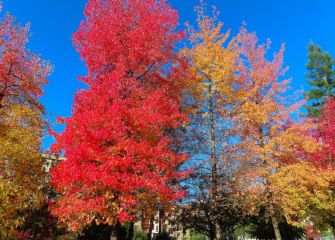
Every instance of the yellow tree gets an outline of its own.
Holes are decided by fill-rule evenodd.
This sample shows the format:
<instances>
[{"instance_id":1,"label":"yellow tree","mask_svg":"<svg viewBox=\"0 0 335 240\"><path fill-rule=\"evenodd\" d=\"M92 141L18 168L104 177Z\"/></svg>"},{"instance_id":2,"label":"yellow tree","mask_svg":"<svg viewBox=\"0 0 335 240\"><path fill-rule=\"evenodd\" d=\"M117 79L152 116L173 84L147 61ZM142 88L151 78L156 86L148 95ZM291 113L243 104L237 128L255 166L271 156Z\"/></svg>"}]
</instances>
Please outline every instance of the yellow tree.
<instances>
[{"instance_id":1,"label":"yellow tree","mask_svg":"<svg viewBox=\"0 0 335 240\"><path fill-rule=\"evenodd\" d=\"M202 226L203 232L213 239L222 239L224 233L232 235L232 227L234 223L232 221L229 229L229 223L224 220L227 207L227 203L229 192L227 189L231 189L228 183L231 178L233 170L231 157L234 150L232 122L232 110L238 98L238 89L234 88L236 78L235 73L237 69L237 53L228 42L230 31L223 32L223 23L217 20L218 12L213 8L213 16L207 16L205 5L203 4L196 8L198 15L196 28L188 26L191 44L191 48L186 48L182 50L182 54L189 60L190 64L188 70L190 79L186 83L185 109L189 114L190 123L187 129L186 142L189 152L192 157L195 168L195 180L190 183L198 186L192 186L191 194L195 193L194 199L199 203L195 208L198 212L204 207L209 211L209 218L202 221L209 226ZM208 207L202 206L205 201ZM196 224L199 224L199 219L196 219ZM198 188L198 192L193 190Z\"/></svg>"},{"instance_id":2,"label":"yellow tree","mask_svg":"<svg viewBox=\"0 0 335 240\"><path fill-rule=\"evenodd\" d=\"M236 126L240 136L239 153L242 174L241 183L244 190L245 209L250 213L254 213L258 206L265 207L267 217L271 220L274 230L276 239L281 239L279 223L282 219L299 226L301 220L306 216L303 212L305 208L298 202L303 198L306 203L314 198L324 202L323 196L313 195L313 191L317 189L325 189L326 182L321 179L309 183L310 178L306 175L304 180L301 175L307 174L305 162L307 154L316 150L318 146L313 139L307 135L308 124L291 123L290 115L300 104L290 105L286 91L288 87L289 80L280 80L286 70L283 66L283 58L284 46L275 54L273 60L269 60L265 57L270 46L269 42L265 44L259 44L257 37L254 33L249 33L243 26L239 33L233 41L234 48L239 52L239 69L237 74L240 92L240 102L236 109L238 113L235 117ZM292 198L291 190L303 194L297 199ZM315 187L309 191L304 191L308 184ZM283 177L289 173L291 179ZM290 170L301 173L295 175ZM281 185L284 181L288 186ZM298 206L295 210L293 206Z\"/></svg>"},{"instance_id":3,"label":"yellow tree","mask_svg":"<svg viewBox=\"0 0 335 240\"><path fill-rule=\"evenodd\" d=\"M43 107L38 100L42 93L42 85L46 84L46 78L49 74L50 70L50 66L44 62L36 55L25 49L29 29L15 24L13 17L6 15L2 21L0 27L0 137L0 233L1 238L11 237L15 228L23 222L25 216L24 212L37 206L40 202L42 195L40 189L44 180L42 169L42 161L40 153L41 141L45 124L42 115L44 111Z\"/></svg>"},{"instance_id":4,"label":"yellow tree","mask_svg":"<svg viewBox=\"0 0 335 240\"><path fill-rule=\"evenodd\" d=\"M334 216L334 210L335 206L334 197L332 189L332 183L334 180L334 172L331 170L325 170L319 169L308 163L304 162L300 162L280 167L277 172L269 177L270 186L274 202L276 202L281 209L288 223L298 227L305 227L310 222L311 222L320 229L330 227L327 221L331 216Z\"/></svg>"}]
</instances>

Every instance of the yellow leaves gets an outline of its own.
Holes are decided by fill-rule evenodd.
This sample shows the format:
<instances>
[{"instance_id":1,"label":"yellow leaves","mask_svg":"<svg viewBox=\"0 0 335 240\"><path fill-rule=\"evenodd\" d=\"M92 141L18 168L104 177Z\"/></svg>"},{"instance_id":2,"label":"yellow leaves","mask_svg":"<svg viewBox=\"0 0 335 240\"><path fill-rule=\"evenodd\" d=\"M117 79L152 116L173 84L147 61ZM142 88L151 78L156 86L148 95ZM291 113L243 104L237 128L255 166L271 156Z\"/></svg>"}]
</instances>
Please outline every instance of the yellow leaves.
<instances>
[{"instance_id":1,"label":"yellow leaves","mask_svg":"<svg viewBox=\"0 0 335 240\"><path fill-rule=\"evenodd\" d=\"M334 215L335 202L330 193L331 183L334 179L334 174L317 169L306 163L308 155L315 152L321 147L308 133L313 126L309 123L292 123L290 114L304 103L300 101L294 104L290 104L286 93L290 81L280 79L287 69L283 65L283 58L284 46L274 55L273 59L267 60L267 52L270 43L260 44L255 33L249 33L243 26L238 35L227 43L230 32L222 33L223 24L215 22L216 18L210 18L205 15L202 8L198 19L199 31L191 30L192 48L184 50L180 53L190 59L190 66L188 70L191 76L187 84L187 94L192 96L197 104L195 108L200 112L205 127L211 124L216 139L222 138L219 125L228 122L232 125L234 136L227 134L229 140L235 143L233 157L229 155L239 166L234 173L237 177L238 186L241 192L242 206L247 214L254 214L258 206L265 207L266 214L283 214L290 223L297 226L304 226L304 220L312 218L318 222L315 212L322 213L325 217L329 212ZM210 139L208 146L218 146L214 139ZM212 107L215 102L217 110Z\"/></svg>"},{"instance_id":2,"label":"yellow leaves","mask_svg":"<svg viewBox=\"0 0 335 240\"><path fill-rule=\"evenodd\" d=\"M247 102L243 104L242 105L239 109L239 116L241 117L241 121L245 122L245 124L252 125L261 126L267 123L269 118L268 111L267 112L265 108L260 108L258 104L253 102Z\"/></svg>"},{"instance_id":3,"label":"yellow leaves","mask_svg":"<svg viewBox=\"0 0 335 240\"><path fill-rule=\"evenodd\" d=\"M188 90L193 96L200 97L205 99L213 96L214 95L208 92L209 85L212 87L211 92L222 94L222 98L226 98L228 102L231 102L235 91L232 87L232 83L234 80L234 73L236 70L236 63L237 53L232 50L230 46L224 47L225 44L230 34L230 30L223 34L221 34L223 24L219 22L216 25L215 20L201 15L198 22L199 31L190 30L190 35L193 45L191 49L183 49L180 53L191 60L191 66L188 70L191 74L191 79L188 79Z\"/></svg>"},{"instance_id":4,"label":"yellow leaves","mask_svg":"<svg viewBox=\"0 0 335 240\"><path fill-rule=\"evenodd\" d=\"M273 195L273 200L277 207L282 209L286 218L290 224L297 226L303 226L307 222L302 221L309 217L314 215L316 209L318 213L324 211L334 206L334 202L330 193L330 187L331 181L334 177L334 173L314 168L312 165L301 162L300 163L292 164L279 168L278 171L269 177L270 185L270 190Z\"/></svg>"},{"instance_id":5,"label":"yellow leaves","mask_svg":"<svg viewBox=\"0 0 335 240\"><path fill-rule=\"evenodd\" d=\"M24 216L23 211L30 207L32 209L38 206L35 206L40 203L41 195L37 192L32 194L24 187L11 181L7 180L0 176L0 223L1 229L0 238L4 237L7 233L10 237L14 233L14 229L20 225L24 222ZM17 213L21 212L21 214Z\"/></svg>"},{"instance_id":6,"label":"yellow leaves","mask_svg":"<svg viewBox=\"0 0 335 240\"><path fill-rule=\"evenodd\" d=\"M312 137L307 135L308 125L306 124L293 124L288 127L283 131L283 130L279 132L272 138L270 143L273 147L277 149L277 151L282 153L281 156L285 157L285 154L292 155L298 151L306 153L312 153L318 150L321 146ZM293 159L287 159L288 162L292 161ZM297 161L300 159L295 159Z\"/></svg>"},{"instance_id":7,"label":"yellow leaves","mask_svg":"<svg viewBox=\"0 0 335 240\"><path fill-rule=\"evenodd\" d=\"M42 171L42 158L40 154L40 146L41 142L40 138L43 132L43 126L44 122L39 113L24 105L16 104L0 109L0 192L0 225L9 229L7 233L10 234L14 228L23 223L25 215L21 213L28 209L32 209L38 206L43 198L43 194L40 190L44 183L44 174ZM2 234L7 234L4 230Z\"/></svg>"}]
</instances>

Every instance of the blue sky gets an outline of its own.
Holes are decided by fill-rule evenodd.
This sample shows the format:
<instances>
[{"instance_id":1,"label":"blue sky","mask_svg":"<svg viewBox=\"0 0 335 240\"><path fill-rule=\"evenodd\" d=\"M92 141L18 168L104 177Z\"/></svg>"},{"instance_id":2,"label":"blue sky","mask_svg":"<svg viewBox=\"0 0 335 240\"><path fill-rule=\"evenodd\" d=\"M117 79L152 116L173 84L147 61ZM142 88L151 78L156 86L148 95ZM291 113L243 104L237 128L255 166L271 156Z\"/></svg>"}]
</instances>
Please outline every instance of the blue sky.
<instances>
[{"instance_id":1,"label":"blue sky","mask_svg":"<svg viewBox=\"0 0 335 240\"><path fill-rule=\"evenodd\" d=\"M335 57L335 0L329 0L211 0L207 0L208 6L215 5L221 13L220 20L224 22L227 29L231 27L233 35L237 32L244 20L247 24L248 31L255 31L261 40L271 39L273 50L279 50L281 43L286 43L285 62L290 68L286 76L293 78L291 86L295 90L308 89L304 75L306 61L306 46L312 39ZM52 123L57 116L70 116L74 93L85 86L76 79L80 75L85 75L86 71L84 66L72 45L71 34L75 32L83 17L82 13L87 0L3 0L3 12L9 12L16 17L18 22L31 24L31 36L29 44L29 48L51 62L55 68L49 79L49 83L45 88L45 95L41 100L46 107L48 120ZM194 6L198 4L199 0L171 0L171 5L179 11L181 26L187 21L191 23L195 20ZM49 146L52 138L44 138L44 149Z\"/></svg>"}]
</instances>

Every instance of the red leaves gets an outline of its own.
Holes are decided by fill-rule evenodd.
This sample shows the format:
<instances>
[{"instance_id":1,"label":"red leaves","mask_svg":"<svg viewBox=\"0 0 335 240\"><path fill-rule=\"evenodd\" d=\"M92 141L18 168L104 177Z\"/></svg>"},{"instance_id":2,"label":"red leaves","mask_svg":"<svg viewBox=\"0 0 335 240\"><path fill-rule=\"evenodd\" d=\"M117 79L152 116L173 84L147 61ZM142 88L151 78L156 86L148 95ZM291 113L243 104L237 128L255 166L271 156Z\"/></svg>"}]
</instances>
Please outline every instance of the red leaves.
<instances>
[{"instance_id":1,"label":"red leaves","mask_svg":"<svg viewBox=\"0 0 335 240\"><path fill-rule=\"evenodd\" d=\"M42 106L38 102L38 98L43 94L42 85L47 83L47 77L51 70L50 65L42 60L36 55L25 49L26 44L28 40L28 34L29 26L23 27L19 25L15 25L13 17L7 15L2 22L0 29L0 46L1 44L0 54L0 108L18 102L43 110Z\"/></svg>"},{"instance_id":2,"label":"red leaves","mask_svg":"<svg viewBox=\"0 0 335 240\"><path fill-rule=\"evenodd\" d=\"M309 224L305 227L306 234L306 238L309 239L316 239L320 238L321 235L313 225Z\"/></svg>"},{"instance_id":3,"label":"red leaves","mask_svg":"<svg viewBox=\"0 0 335 240\"><path fill-rule=\"evenodd\" d=\"M123 74L137 78L142 78L149 69L157 69L159 64L167 64L174 55L171 51L174 43L182 38L183 33L173 31L177 24L177 12L171 8L165 1L145 0L147 1L137 0L127 1L109 0L105 1L101 0L96 0L88 2L85 12L86 20L82 22L78 31L74 36L74 43L77 47L89 70L89 76L99 76L101 71L107 72L118 70ZM86 78L85 81L89 84L97 78Z\"/></svg>"},{"instance_id":4,"label":"red leaves","mask_svg":"<svg viewBox=\"0 0 335 240\"><path fill-rule=\"evenodd\" d=\"M322 113L319 119L317 119L317 128L315 136L318 142L322 144L322 149L311 156L311 160L316 166L321 167L327 169L335 169L335 98L330 97L325 103Z\"/></svg>"},{"instance_id":5,"label":"red leaves","mask_svg":"<svg viewBox=\"0 0 335 240\"><path fill-rule=\"evenodd\" d=\"M72 224L77 228L76 221L84 216L101 216L106 222L115 221L126 221L145 208L158 203L165 205L185 195L175 182L186 175L176 169L187 159L184 155L175 152L171 147L169 131L177 129L186 118L179 110L180 98L179 80L183 63L172 51L175 41L180 39L181 34L173 32L177 22L177 14L163 1L146 0L118 1L90 0L85 11L86 20L74 36L74 41L89 70L89 75L82 79L89 84L89 89L76 94L72 117L62 120L66 125L65 131L56 137L57 142L52 148L65 154L66 160L58 164L52 172L52 183L61 195L54 212L61 220ZM170 64L174 66L170 74L168 68Z\"/></svg>"}]
</instances>

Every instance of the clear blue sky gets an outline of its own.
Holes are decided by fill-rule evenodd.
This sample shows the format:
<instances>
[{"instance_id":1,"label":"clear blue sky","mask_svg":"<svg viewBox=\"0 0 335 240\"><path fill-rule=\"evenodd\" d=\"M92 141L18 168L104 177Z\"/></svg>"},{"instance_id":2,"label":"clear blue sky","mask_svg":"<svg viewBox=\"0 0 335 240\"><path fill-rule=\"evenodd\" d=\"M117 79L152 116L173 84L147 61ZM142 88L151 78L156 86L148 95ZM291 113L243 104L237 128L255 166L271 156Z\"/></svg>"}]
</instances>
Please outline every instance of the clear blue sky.
<instances>
[{"instance_id":1,"label":"clear blue sky","mask_svg":"<svg viewBox=\"0 0 335 240\"><path fill-rule=\"evenodd\" d=\"M308 88L304 77L306 60L306 46L312 39L335 57L335 0L219 0L207 0L208 6L215 4L221 13L220 19L225 23L225 27L232 29L233 34L237 32L243 20L247 23L248 31L255 31L263 42L269 37L272 41L273 50L278 50L282 42L286 43L285 62L290 68L287 76L293 78L292 87L296 90ZM16 17L19 23L31 23L31 36L29 44L29 48L51 62L55 69L49 80L49 84L45 88L45 96L41 99L48 113L47 118L52 123L57 116L70 116L74 93L80 88L85 87L76 79L80 75L85 75L85 68L74 48L72 47L71 34L75 32L83 16L82 13L87 0L3 0L3 12L9 12ZM179 10L181 27L185 21L193 22L196 16L193 11L194 6L198 4L199 0L171 0L172 6ZM49 146L51 139L47 137L44 141L44 149Z\"/></svg>"}]
</instances>

